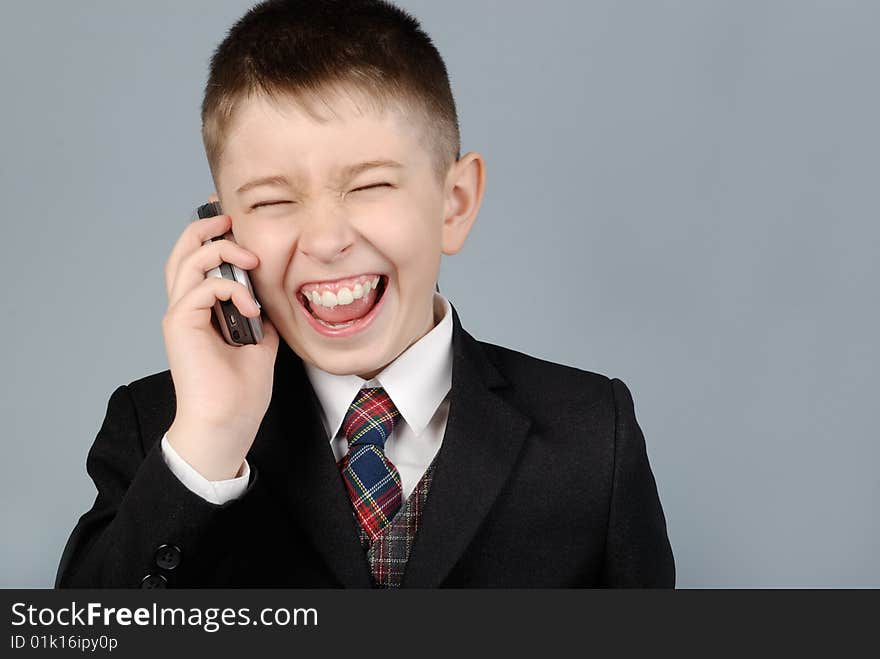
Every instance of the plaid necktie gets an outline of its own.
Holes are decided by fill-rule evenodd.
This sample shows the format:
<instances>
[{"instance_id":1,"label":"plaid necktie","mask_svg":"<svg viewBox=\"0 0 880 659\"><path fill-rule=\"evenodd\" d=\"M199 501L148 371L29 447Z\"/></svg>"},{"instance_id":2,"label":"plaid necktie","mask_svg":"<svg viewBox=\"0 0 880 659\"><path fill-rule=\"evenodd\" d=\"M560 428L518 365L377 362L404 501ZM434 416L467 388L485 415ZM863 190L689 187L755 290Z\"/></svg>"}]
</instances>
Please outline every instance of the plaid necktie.
<instances>
[{"instance_id":1,"label":"plaid necktie","mask_svg":"<svg viewBox=\"0 0 880 659\"><path fill-rule=\"evenodd\" d=\"M357 518L372 542L392 519L402 505L402 490L399 472L384 454L384 445L400 415L390 398L381 387L361 389L349 409L343 422L343 431L348 441L349 451L338 463Z\"/></svg>"}]
</instances>

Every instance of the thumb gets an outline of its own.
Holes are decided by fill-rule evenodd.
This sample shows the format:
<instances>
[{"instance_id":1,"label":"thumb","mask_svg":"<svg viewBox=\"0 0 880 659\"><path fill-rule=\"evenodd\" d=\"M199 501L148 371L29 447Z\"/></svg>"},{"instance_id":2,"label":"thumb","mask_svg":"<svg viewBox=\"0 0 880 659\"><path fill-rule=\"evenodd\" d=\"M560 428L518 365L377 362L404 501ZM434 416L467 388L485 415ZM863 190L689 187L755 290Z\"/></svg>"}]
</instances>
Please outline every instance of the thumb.
<instances>
[{"instance_id":1,"label":"thumb","mask_svg":"<svg viewBox=\"0 0 880 659\"><path fill-rule=\"evenodd\" d=\"M263 332L263 338L260 344L273 352L276 352L279 344L279 336L277 330L267 316L264 315L261 321Z\"/></svg>"}]
</instances>

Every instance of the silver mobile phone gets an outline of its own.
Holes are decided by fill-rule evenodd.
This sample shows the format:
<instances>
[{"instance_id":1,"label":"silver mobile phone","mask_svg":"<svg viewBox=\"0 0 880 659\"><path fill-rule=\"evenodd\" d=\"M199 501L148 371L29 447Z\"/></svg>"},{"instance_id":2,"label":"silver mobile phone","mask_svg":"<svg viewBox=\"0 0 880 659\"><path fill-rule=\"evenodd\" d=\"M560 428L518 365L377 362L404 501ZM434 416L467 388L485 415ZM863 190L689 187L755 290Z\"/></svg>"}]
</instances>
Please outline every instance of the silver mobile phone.
<instances>
[{"instance_id":1,"label":"silver mobile phone","mask_svg":"<svg viewBox=\"0 0 880 659\"><path fill-rule=\"evenodd\" d=\"M222 334L227 343L234 346L238 346L259 343L263 337L262 323L260 316L253 318L242 315L231 300L216 300L214 307L213 324ZM206 272L206 276L228 279L244 284L248 289L259 307L261 303L257 299L246 271L233 264L223 262L218 266ZM192 221L213 217L222 214L220 202L211 202L200 206L195 210L191 218ZM216 240L227 239L235 242L231 230L223 235L211 238L202 244L207 244Z\"/></svg>"}]
</instances>

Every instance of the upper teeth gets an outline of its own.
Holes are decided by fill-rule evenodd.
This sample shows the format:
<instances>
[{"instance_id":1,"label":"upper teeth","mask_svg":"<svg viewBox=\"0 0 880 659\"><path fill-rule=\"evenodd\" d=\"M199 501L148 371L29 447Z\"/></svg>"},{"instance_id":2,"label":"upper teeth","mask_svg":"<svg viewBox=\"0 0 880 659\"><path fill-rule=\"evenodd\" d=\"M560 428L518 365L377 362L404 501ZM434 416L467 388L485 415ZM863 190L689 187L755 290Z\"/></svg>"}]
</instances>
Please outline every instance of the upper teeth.
<instances>
[{"instance_id":1,"label":"upper teeth","mask_svg":"<svg viewBox=\"0 0 880 659\"><path fill-rule=\"evenodd\" d=\"M321 305L325 307L332 308L338 305L346 305L351 304L354 300L364 298L371 290L376 289L381 277L375 276L372 280L368 280L363 282L355 284L352 288L346 287L341 288L335 293L328 290L321 292L314 290L310 292L303 291L304 296L313 304Z\"/></svg>"}]
</instances>

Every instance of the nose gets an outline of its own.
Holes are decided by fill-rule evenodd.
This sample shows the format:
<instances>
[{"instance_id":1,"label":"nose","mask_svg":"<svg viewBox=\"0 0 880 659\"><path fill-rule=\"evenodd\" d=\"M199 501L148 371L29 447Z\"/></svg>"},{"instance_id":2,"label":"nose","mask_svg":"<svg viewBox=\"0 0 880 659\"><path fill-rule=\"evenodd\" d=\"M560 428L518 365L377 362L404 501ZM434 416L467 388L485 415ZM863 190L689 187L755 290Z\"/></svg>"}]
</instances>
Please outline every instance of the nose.
<instances>
[{"instance_id":1,"label":"nose","mask_svg":"<svg viewBox=\"0 0 880 659\"><path fill-rule=\"evenodd\" d=\"M303 226L298 241L298 248L301 253L323 263L331 263L348 250L355 240L355 232L342 210L325 205L320 208L316 207L311 209Z\"/></svg>"}]
</instances>

